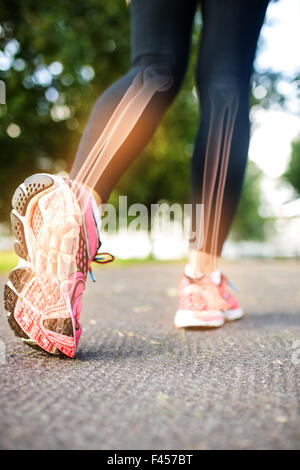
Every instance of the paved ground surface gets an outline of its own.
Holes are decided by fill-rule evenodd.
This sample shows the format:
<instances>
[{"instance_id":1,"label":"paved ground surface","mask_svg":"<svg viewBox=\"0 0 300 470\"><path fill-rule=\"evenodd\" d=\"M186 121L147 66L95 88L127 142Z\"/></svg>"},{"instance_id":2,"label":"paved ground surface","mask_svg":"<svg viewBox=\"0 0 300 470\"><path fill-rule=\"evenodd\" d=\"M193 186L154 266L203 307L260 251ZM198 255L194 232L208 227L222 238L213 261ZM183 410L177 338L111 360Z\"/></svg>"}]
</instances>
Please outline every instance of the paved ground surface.
<instances>
[{"instance_id":1,"label":"paved ground surface","mask_svg":"<svg viewBox=\"0 0 300 470\"><path fill-rule=\"evenodd\" d=\"M275 262L226 264L226 271L240 287L240 297L248 313L245 319L213 331L176 331L172 325L176 302L175 290L182 264L153 264L124 267L103 266L96 272L97 284L93 287L89 281L84 303L84 332L76 360L60 359L24 347L12 334L2 317L0 324L0 338L6 346L6 362L0 366L1 381L0 398L1 415L0 447L7 449L23 448L30 449L91 449L149 449L154 448L185 449L287 449L300 447L299 400L300 365L292 364L293 342L300 339L300 266L295 263Z\"/></svg>"}]
</instances>

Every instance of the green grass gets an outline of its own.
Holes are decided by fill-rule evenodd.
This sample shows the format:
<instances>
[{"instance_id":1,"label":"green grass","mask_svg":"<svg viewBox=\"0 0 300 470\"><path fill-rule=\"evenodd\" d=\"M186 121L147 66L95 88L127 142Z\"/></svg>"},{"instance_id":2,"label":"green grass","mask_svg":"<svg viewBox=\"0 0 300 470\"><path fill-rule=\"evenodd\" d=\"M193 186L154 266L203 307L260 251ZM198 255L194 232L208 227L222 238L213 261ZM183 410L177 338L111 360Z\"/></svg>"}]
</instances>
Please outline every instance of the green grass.
<instances>
[{"instance_id":1,"label":"green grass","mask_svg":"<svg viewBox=\"0 0 300 470\"><path fill-rule=\"evenodd\" d=\"M18 263L18 256L14 252L10 251L2 251L0 254L0 274L6 274L10 272ZM115 267L122 266L126 266L138 264L152 263L156 263L173 262L175 263L179 261L163 261L157 260L151 256L145 259L135 259L135 258L123 260L124 259L117 259L112 263L108 264L107 266ZM95 262L93 269L97 267L97 265Z\"/></svg>"}]
</instances>

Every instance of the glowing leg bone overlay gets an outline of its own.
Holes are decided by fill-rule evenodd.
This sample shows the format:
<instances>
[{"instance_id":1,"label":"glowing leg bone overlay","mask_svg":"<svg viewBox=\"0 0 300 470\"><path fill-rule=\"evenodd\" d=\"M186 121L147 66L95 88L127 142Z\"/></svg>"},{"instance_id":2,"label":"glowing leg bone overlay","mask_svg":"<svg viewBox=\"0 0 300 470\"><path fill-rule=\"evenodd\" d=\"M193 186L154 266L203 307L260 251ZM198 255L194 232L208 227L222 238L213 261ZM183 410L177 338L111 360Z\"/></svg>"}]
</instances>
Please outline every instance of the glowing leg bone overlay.
<instances>
[{"instance_id":1,"label":"glowing leg bone overlay","mask_svg":"<svg viewBox=\"0 0 300 470\"><path fill-rule=\"evenodd\" d=\"M136 78L119 104L74 181L69 181L56 176L43 174L33 175L17 188L13 198L12 224L16 239L15 250L21 259L18 266L13 270L5 287L5 307L8 312L8 320L14 332L30 345L37 345L51 353L55 353L59 350L70 357L74 356L81 332L81 328L78 320L81 309L81 297L84 289L86 276L92 261L103 262L109 261L108 256L97 257L97 251L100 243L99 234L100 219L96 204L90 192L99 177L133 128L155 92L167 90L171 83L171 77L166 67L158 66L151 66L144 69Z\"/></svg>"}]
</instances>

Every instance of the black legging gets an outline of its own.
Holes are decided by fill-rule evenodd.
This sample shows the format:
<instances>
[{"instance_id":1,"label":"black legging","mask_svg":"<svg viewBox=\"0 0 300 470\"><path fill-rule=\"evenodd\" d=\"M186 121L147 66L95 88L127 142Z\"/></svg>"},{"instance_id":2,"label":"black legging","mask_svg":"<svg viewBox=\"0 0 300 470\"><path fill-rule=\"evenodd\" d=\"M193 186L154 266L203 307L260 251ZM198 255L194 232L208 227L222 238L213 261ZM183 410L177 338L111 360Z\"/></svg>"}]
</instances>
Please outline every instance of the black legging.
<instances>
[{"instance_id":1,"label":"black legging","mask_svg":"<svg viewBox=\"0 0 300 470\"><path fill-rule=\"evenodd\" d=\"M203 28L196 74L196 80L201 102L201 122L196 139L191 168L192 198L193 203L201 202L204 164L208 139L212 105L218 110L220 93L210 93L214 87L221 90L229 84L234 84L238 94L238 107L230 149L229 160L218 238L218 254L220 254L231 225L239 199L246 165L249 140L249 89L254 57L258 38L269 0L201 0L203 23ZM97 183L96 189L105 203L108 199L111 192L122 175L143 149L153 135L164 113L178 92L183 81L188 62L193 21L198 0L131 0L132 39L132 65L128 73L107 89L97 101L91 114L78 150L71 174L74 178L117 105L139 71L148 64L164 63L170 67L173 79L173 86L164 92L157 92L146 108L134 129L115 155ZM205 242L205 251L210 252L210 233Z\"/></svg>"}]
</instances>

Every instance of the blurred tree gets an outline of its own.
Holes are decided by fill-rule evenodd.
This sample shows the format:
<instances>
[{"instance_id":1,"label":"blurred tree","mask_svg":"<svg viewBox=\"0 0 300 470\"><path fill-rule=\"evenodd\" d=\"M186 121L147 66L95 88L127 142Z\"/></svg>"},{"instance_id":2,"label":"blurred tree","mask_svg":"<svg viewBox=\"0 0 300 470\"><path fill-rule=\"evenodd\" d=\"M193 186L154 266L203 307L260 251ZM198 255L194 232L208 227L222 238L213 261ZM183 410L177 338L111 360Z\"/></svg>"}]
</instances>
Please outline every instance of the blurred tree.
<instances>
[{"instance_id":1,"label":"blurred tree","mask_svg":"<svg viewBox=\"0 0 300 470\"><path fill-rule=\"evenodd\" d=\"M0 105L0 137L1 159L0 186L0 220L8 220L14 188L27 176L38 171L55 172L69 169L91 107L100 93L127 70L129 62L129 12L124 0L86 0L82 3L69 0L35 1L2 0L0 14L0 78L6 83L7 95L7 105ZM124 176L112 196L111 201L117 204L117 194L129 194L129 203L139 201L148 205L161 199L167 199L171 202L189 202L189 165L194 143L199 112L194 86L194 69L201 30L201 15L197 12L192 44L191 65L180 95L164 119L154 139L133 166ZM241 207L248 204L251 209L247 226L243 210L239 211L235 227L235 236L259 237L263 220L258 214L260 188L251 174L247 178ZM256 105L261 103L266 106L278 95L274 84L278 78L270 73L255 75L252 104Z\"/></svg>"},{"instance_id":2,"label":"blurred tree","mask_svg":"<svg viewBox=\"0 0 300 470\"><path fill-rule=\"evenodd\" d=\"M286 181L291 184L294 189L295 190L297 195L300 196L300 139L298 139L293 142L292 143L292 148L291 155L288 167L286 172L284 173L283 178Z\"/></svg>"}]
</instances>

